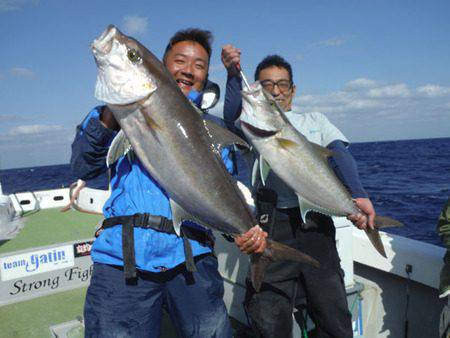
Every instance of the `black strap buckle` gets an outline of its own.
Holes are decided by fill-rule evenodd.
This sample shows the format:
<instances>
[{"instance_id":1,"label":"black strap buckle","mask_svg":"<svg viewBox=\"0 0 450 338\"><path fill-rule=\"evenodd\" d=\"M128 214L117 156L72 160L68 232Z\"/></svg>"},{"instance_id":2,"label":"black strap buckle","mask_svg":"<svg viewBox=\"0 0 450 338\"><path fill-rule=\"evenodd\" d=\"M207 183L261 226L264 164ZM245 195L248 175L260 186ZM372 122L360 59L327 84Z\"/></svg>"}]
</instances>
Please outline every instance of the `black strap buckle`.
<instances>
[{"instance_id":1,"label":"black strap buckle","mask_svg":"<svg viewBox=\"0 0 450 338\"><path fill-rule=\"evenodd\" d=\"M143 216L142 222L142 226L147 227L149 224L149 216L151 216L147 213L144 213Z\"/></svg>"},{"instance_id":2,"label":"black strap buckle","mask_svg":"<svg viewBox=\"0 0 450 338\"><path fill-rule=\"evenodd\" d=\"M175 232L174 229L173 222L165 217L161 217L160 220L160 228L166 230L166 231L173 230L171 231Z\"/></svg>"},{"instance_id":3,"label":"black strap buckle","mask_svg":"<svg viewBox=\"0 0 450 338\"><path fill-rule=\"evenodd\" d=\"M145 225L145 219L147 214L135 213L132 218L132 222L135 227L144 227ZM148 215L147 218L148 220Z\"/></svg>"}]
</instances>

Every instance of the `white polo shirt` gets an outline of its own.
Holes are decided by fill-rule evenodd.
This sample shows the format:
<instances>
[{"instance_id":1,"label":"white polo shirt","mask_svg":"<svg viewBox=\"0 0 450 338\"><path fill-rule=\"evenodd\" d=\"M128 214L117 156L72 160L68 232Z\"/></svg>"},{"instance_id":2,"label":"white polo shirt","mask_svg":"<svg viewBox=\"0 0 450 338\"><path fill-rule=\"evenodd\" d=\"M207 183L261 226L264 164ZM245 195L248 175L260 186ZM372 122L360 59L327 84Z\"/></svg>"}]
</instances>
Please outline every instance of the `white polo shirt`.
<instances>
[{"instance_id":1,"label":"white polo shirt","mask_svg":"<svg viewBox=\"0 0 450 338\"><path fill-rule=\"evenodd\" d=\"M284 113L292 125L310 141L325 147L335 140L342 140L346 145L350 144L348 140L337 127L332 124L324 114L318 112L308 113L296 113L289 111Z\"/></svg>"}]
</instances>

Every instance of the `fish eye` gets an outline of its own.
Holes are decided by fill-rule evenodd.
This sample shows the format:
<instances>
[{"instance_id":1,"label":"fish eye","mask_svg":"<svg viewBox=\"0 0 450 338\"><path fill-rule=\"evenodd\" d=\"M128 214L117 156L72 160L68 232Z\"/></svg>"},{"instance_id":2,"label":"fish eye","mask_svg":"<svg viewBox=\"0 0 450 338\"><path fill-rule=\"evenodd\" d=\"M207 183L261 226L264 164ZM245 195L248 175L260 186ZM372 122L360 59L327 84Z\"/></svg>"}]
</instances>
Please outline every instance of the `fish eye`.
<instances>
[{"instance_id":1,"label":"fish eye","mask_svg":"<svg viewBox=\"0 0 450 338\"><path fill-rule=\"evenodd\" d=\"M141 61L141 57L139 53L139 52L134 49L130 49L129 51L128 49L127 55L130 61L134 63Z\"/></svg>"}]
</instances>

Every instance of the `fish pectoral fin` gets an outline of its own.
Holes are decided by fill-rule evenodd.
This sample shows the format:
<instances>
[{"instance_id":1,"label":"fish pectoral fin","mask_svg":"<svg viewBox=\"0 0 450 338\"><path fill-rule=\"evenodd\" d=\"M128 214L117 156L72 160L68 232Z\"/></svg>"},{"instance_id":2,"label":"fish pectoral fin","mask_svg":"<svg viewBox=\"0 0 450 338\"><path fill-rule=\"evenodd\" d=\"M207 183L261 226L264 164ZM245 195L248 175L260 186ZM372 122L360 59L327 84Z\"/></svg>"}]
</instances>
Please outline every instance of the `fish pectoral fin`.
<instances>
[{"instance_id":1,"label":"fish pectoral fin","mask_svg":"<svg viewBox=\"0 0 450 338\"><path fill-rule=\"evenodd\" d=\"M148 89L148 95L149 95L156 91L157 87L158 88L156 84L151 80L149 78L147 82L143 84L143 86L147 91Z\"/></svg>"},{"instance_id":2,"label":"fish pectoral fin","mask_svg":"<svg viewBox=\"0 0 450 338\"><path fill-rule=\"evenodd\" d=\"M284 149L289 150L300 146L299 144L291 140L284 138L277 137L276 140L279 146Z\"/></svg>"},{"instance_id":3,"label":"fish pectoral fin","mask_svg":"<svg viewBox=\"0 0 450 338\"><path fill-rule=\"evenodd\" d=\"M310 142L310 143L314 150L322 156L322 158L328 161L328 158L334 156L334 152L324 147L312 142Z\"/></svg>"},{"instance_id":4,"label":"fish pectoral fin","mask_svg":"<svg viewBox=\"0 0 450 338\"><path fill-rule=\"evenodd\" d=\"M143 115L145 119L147 125L150 129L152 131L156 131L161 129L161 128L156 122L153 118L146 113L143 114Z\"/></svg>"},{"instance_id":5,"label":"fish pectoral fin","mask_svg":"<svg viewBox=\"0 0 450 338\"><path fill-rule=\"evenodd\" d=\"M404 224L396 220L389 217L376 215L378 216L375 217L375 228L385 228L400 227L404 226Z\"/></svg>"},{"instance_id":6,"label":"fish pectoral fin","mask_svg":"<svg viewBox=\"0 0 450 338\"><path fill-rule=\"evenodd\" d=\"M106 163L107 167L109 167L113 164L122 156L126 155L130 150L132 148L130 143L123 130L120 130L116 136L114 138L109 148L106 159Z\"/></svg>"},{"instance_id":7,"label":"fish pectoral fin","mask_svg":"<svg viewBox=\"0 0 450 338\"><path fill-rule=\"evenodd\" d=\"M242 147L248 150L251 148L244 140L228 130L211 121L203 120L206 129L208 133L212 139L214 144L220 149L234 144Z\"/></svg>"}]
</instances>

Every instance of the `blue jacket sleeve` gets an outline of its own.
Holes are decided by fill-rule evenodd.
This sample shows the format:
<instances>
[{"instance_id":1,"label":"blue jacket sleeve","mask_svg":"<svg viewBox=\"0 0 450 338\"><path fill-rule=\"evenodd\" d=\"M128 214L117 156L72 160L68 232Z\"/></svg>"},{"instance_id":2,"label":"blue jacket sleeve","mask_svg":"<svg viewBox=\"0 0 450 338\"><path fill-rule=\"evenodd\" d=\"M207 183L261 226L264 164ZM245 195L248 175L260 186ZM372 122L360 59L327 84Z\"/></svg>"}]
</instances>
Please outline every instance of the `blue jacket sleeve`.
<instances>
[{"instance_id":1,"label":"blue jacket sleeve","mask_svg":"<svg viewBox=\"0 0 450 338\"><path fill-rule=\"evenodd\" d=\"M103 126L99 119L100 115L101 107L94 108L77 128L76 135L72 145L71 168L74 175L78 178L85 180L91 179L99 175L107 170L106 163L106 157L109 146L116 132Z\"/></svg>"},{"instance_id":2,"label":"blue jacket sleeve","mask_svg":"<svg viewBox=\"0 0 450 338\"><path fill-rule=\"evenodd\" d=\"M236 76L228 76L226 85L226 89L224 103L224 108L223 115L226 126L230 131L236 132L237 128L235 127L234 123L239 117L241 113L242 105L242 98L241 94L242 88L242 81L240 77Z\"/></svg>"},{"instance_id":3,"label":"blue jacket sleeve","mask_svg":"<svg viewBox=\"0 0 450 338\"><path fill-rule=\"evenodd\" d=\"M357 166L355 161L349 150L347 148L341 140L335 140L326 147L332 151L333 151L334 155L329 161L330 165L342 183L346 186L350 193L353 198L368 198L368 194L364 189L360 181Z\"/></svg>"}]
</instances>

